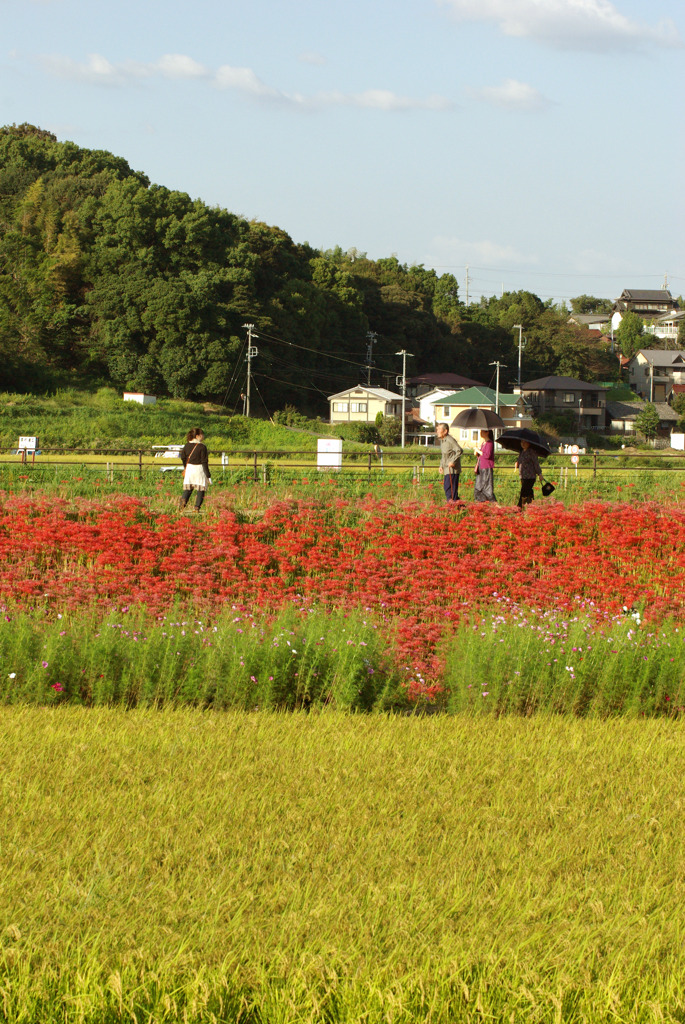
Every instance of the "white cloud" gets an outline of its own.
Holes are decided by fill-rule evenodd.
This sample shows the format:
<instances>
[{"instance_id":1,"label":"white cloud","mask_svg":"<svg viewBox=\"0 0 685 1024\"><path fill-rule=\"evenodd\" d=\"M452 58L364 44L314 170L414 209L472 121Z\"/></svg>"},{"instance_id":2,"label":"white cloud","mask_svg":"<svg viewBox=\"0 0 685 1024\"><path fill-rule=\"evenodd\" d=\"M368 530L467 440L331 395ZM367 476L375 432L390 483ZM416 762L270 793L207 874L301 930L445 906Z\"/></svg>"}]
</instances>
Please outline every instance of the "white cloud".
<instances>
[{"instance_id":1,"label":"white cloud","mask_svg":"<svg viewBox=\"0 0 685 1024\"><path fill-rule=\"evenodd\" d=\"M52 55L39 58L41 64L48 73L56 77L105 85L125 85L141 79L159 76L172 79L210 78L210 72L191 58L184 55L172 54L162 56L158 61L150 63L128 61L113 63L100 54L90 54L85 61L80 62L68 57Z\"/></svg>"},{"instance_id":2,"label":"white cloud","mask_svg":"<svg viewBox=\"0 0 685 1024\"><path fill-rule=\"evenodd\" d=\"M649 46L681 46L682 42L675 24L669 20L661 21L654 28L624 16L610 0L436 0L440 5L446 7L459 20L496 22L503 34L514 37L529 38L558 49L600 51L640 49Z\"/></svg>"},{"instance_id":3,"label":"white cloud","mask_svg":"<svg viewBox=\"0 0 685 1024\"><path fill-rule=\"evenodd\" d=\"M371 89L358 93L330 92L306 96L299 93L289 93L268 85L251 68L233 66L226 64L213 71L188 56L180 54L168 54L150 63L129 61L114 63L99 54L92 54L84 61L80 62L64 56L44 56L38 59L46 71L56 77L104 85L121 86L156 77L179 80L204 80L220 89L233 90L257 100L280 104L296 109L316 110L324 107L343 106L394 112L417 110L445 111L453 108L453 103L445 97L434 95L421 99L406 97L385 89Z\"/></svg>"},{"instance_id":4,"label":"white cloud","mask_svg":"<svg viewBox=\"0 0 685 1024\"><path fill-rule=\"evenodd\" d=\"M215 84L221 88L234 89L256 97L291 102L295 99L268 86L249 68L239 67L233 67L229 65L224 65L219 68L214 77Z\"/></svg>"},{"instance_id":5,"label":"white cloud","mask_svg":"<svg viewBox=\"0 0 685 1024\"><path fill-rule=\"evenodd\" d=\"M537 90L530 85L513 79L507 79L499 86L487 87L469 90L469 94L479 100L509 109L524 110L531 110L540 109L548 105L549 101Z\"/></svg>"},{"instance_id":6,"label":"white cloud","mask_svg":"<svg viewBox=\"0 0 685 1024\"><path fill-rule=\"evenodd\" d=\"M151 68L157 68L165 77L183 79L204 78L208 77L210 73L205 67L186 55L176 54L162 56Z\"/></svg>"},{"instance_id":7,"label":"white cloud","mask_svg":"<svg viewBox=\"0 0 685 1024\"><path fill-rule=\"evenodd\" d=\"M326 58L318 52L312 51L305 51L298 56L298 60L302 63L304 63L316 66L322 66L326 64Z\"/></svg>"},{"instance_id":8,"label":"white cloud","mask_svg":"<svg viewBox=\"0 0 685 1024\"><path fill-rule=\"evenodd\" d=\"M380 110L388 112L415 110L445 110L452 107L452 103L444 97L432 96L424 100L415 99L399 95L389 90L379 89L372 89L359 93L350 94L339 92L321 93L305 96L299 93L287 93L268 86L249 68L236 68L226 65L218 70L215 80L219 87L236 89L259 99L272 101L302 109L317 109L334 106L344 106Z\"/></svg>"},{"instance_id":9,"label":"white cloud","mask_svg":"<svg viewBox=\"0 0 685 1024\"><path fill-rule=\"evenodd\" d=\"M334 93L317 95L307 102L316 106L324 106L337 105L379 110L393 112L415 110L429 110L442 111L453 109L454 105L451 101L444 97L434 95L422 100L399 95L388 90L376 89L370 89L361 93L353 94Z\"/></svg>"},{"instance_id":10,"label":"white cloud","mask_svg":"<svg viewBox=\"0 0 685 1024\"><path fill-rule=\"evenodd\" d=\"M525 254L517 250L513 246L494 242L488 239L477 241L467 241L454 236L436 236L431 243L432 257L425 262L433 266L464 266L468 264L472 266L499 268L506 266L535 265L538 261L538 257Z\"/></svg>"}]
</instances>

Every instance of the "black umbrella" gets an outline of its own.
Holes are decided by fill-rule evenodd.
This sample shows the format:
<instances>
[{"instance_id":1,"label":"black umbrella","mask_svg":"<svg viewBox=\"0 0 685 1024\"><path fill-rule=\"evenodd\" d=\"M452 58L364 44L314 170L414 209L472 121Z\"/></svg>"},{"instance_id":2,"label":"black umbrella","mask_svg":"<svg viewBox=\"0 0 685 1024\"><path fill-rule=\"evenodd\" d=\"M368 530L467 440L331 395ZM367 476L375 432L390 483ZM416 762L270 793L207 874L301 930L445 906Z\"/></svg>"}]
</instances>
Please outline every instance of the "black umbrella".
<instances>
[{"instance_id":1,"label":"black umbrella","mask_svg":"<svg viewBox=\"0 0 685 1024\"><path fill-rule=\"evenodd\" d=\"M491 410L477 407L473 407L463 410L458 414L452 422L451 426L463 428L482 429L500 428L504 426L504 422L499 415Z\"/></svg>"},{"instance_id":2,"label":"black umbrella","mask_svg":"<svg viewBox=\"0 0 685 1024\"><path fill-rule=\"evenodd\" d=\"M551 454L550 449L537 432L524 428L513 428L504 431L498 436L497 441L502 447L515 452L521 452L521 441L527 441L532 449L541 457L544 458Z\"/></svg>"}]
</instances>

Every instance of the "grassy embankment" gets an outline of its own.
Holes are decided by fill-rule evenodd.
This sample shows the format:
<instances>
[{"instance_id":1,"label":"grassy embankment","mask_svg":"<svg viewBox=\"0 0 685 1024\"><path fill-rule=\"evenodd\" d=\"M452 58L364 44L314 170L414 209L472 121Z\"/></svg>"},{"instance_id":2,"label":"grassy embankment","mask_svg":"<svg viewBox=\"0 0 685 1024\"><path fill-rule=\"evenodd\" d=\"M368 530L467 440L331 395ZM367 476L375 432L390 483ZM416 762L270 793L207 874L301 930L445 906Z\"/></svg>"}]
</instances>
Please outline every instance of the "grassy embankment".
<instances>
[{"instance_id":1,"label":"grassy embankment","mask_svg":"<svg viewBox=\"0 0 685 1024\"><path fill-rule=\"evenodd\" d=\"M682 926L685 747L682 723L658 722L360 717L334 714L292 716L64 709L48 712L23 708L3 711L3 769L0 782L3 866L0 880L2 1021L23 1024L70 1022L248 1022L252 1024L470 1022L682 1022L685 1006Z\"/></svg>"},{"instance_id":2,"label":"grassy embankment","mask_svg":"<svg viewBox=\"0 0 685 1024\"><path fill-rule=\"evenodd\" d=\"M155 458L148 452L152 445L182 442L191 426L204 426L216 487L238 488L240 503L249 505L266 481L271 488L303 487L313 493L321 486L315 458L316 438L330 433L347 437L345 448L346 469L334 477L340 489L351 496L373 489L387 495L389 487L430 500L430 483L440 493L436 451L416 448L386 450L383 472L377 459L368 465L369 445L355 442L350 427L311 422L309 430L296 430L264 421L224 415L220 409L198 403L164 400L151 408L124 401L110 388L94 394L69 390L48 398L25 395L0 395L0 446L6 449L0 460L0 485L15 491L36 488L85 496L122 491L150 496L178 487L178 473L160 473L161 467L175 462ZM556 499L572 502L589 498L667 500L680 498L685 462L670 453L632 452L612 458L608 453L598 456L596 478L591 456L581 457L577 475L567 456L553 456L543 470L558 486ZM517 483L513 468L514 455L502 452L498 454L497 489L504 504L516 501ZM10 454L20 434L38 435L43 452L34 465L22 466L18 457ZM473 483L473 455L464 455L463 496L468 499ZM246 451L293 452L258 458L256 486L254 460ZM59 447L88 449L88 455L48 450ZM221 466L221 451L228 455L228 466ZM130 449L130 454L107 454L117 449ZM562 468L568 471L565 482L562 478Z\"/></svg>"},{"instance_id":3,"label":"grassy embankment","mask_svg":"<svg viewBox=\"0 0 685 1024\"><path fill-rule=\"evenodd\" d=\"M122 613L9 614L0 625L0 703L56 705L192 706L247 710L333 707L350 711L431 710L480 716L563 714L585 717L681 716L685 710L685 637L676 625L638 627L632 615L597 624L584 617L510 609L506 622L497 610L486 616L471 616L454 629L433 631L440 670L426 681L420 658L397 654L395 634L398 624L367 613L289 608L274 615L230 609L201 620L179 613L155 619L140 609ZM425 684L438 685L438 693L427 701L408 698L409 691L421 694Z\"/></svg>"}]
</instances>

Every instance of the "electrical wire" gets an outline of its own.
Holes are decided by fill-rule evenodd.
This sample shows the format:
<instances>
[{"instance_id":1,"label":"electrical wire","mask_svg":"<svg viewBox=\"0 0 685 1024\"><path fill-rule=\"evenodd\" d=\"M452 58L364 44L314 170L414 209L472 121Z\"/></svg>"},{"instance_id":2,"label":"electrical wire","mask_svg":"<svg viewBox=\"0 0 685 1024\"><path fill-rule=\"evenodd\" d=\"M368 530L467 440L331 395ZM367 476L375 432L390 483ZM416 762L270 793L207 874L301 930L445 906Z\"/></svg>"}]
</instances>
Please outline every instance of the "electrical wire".
<instances>
[{"instance_id":1,"label":"electrical wire","mask_svg":"<svg viewBox=\"0 0 685 1024\"><path fill-rule=\"evenodd\" d=\"M319 388L301 384L297 384L277 378L271 376L260 372L259 373L253 372L252 376L253 378L258 376L264 379L283 384L288 387L303 390L313 391L327 398L326 393Z\"/></svg>"},{"instance_id":2,"label":"electrical wire","mask_svg":"<svg viewBox=\"0 0 685 1024\"><path fill-rule=\"evenodd\" d=\"M306 372L309 376L332 381L335 383L345 383L349 385L352 373L347 375L337 374L329 371L306 367ZM280 357L270 353L269 358L270 365L274 363L286 369L293 370L293 364Z\"/></svg>"},{"instance_id":3,"label":"electrical wire","mask_svg":"<svg viewBox=\"0 0 685 1024\"><path fill-rule=\"evenodd\" d=\"M263 405L270 422L274 425L274 420L270 413L257 383L255 379L254 384L258 394Z\"/></svg>"},{"instance_id":4,"label":"electrical wire","mask_svg":"<svg viewBox=\"0 0 685 1024\"><path fill-rule=\"evenodd\" d=\"M247 342L245 340L240 347L232 375L223 400L220 407L221 409L225 408L230 395L237 379L239 365L240 365L242 355Z\"/></svg>"},{"instance_id":5,"label":"electrical wire","mask_svg":"<svg viewBox=\"0 0 685 1024\"><path fill-rule=\"evenodd\" d=\"M369 369L369 363L355 361L318 350L291 342L269 335L265 332L261 331L259 336L276 343L281 344L287 347L294 348L313 353L327 359L332 359L366 369ZM370 368L384 372L394 374L397 370L391 370L376 366Z\"/></svg>"}]
</instances>

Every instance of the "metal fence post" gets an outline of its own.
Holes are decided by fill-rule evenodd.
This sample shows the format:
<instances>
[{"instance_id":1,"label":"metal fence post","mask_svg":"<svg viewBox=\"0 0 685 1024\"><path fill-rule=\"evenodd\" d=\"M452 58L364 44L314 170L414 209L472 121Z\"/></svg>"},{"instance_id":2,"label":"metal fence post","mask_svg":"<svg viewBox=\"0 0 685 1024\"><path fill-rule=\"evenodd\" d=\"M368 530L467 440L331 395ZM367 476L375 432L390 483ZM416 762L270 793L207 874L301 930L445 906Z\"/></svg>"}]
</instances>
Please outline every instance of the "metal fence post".
<instances>
[{"instance_id":1,"label":"metal fence post","mask_svg":"<svg viewBox=\"0 0 685 1024\"><path fill-rule=\"evenodd\" d=\"M258 454L257 451L254 451L253 456L253 478L254 482L258 482L258 469L257 458Z\"/></svg>"},{"instance_id":2,"label":"metal fence post","mask_svg":"<svg viewBox=\"0 0 685 1024\"><path fill-rule=\"evenodd\" d=\"M593 477L596 478L597 474L597 452L595 449L593 452Z\"/></svg>"},{"instance_id":3,"label":"metal fence post","mask_svg":"<svg viewBox=\"0 0 685 1024\"><path fill-rule=\"evenodd\" d=\"M142 471L143 465L142 467L143 451L139 450L138 454L139 458L138 460L139 466L139 481L142 481Z\"/></svg>"},{"instance_id":4,"label":"metal fence post","mask_svg":"<svg viewBox=\"0 0 685 1024\"><path fill-rule=\"evenodd\" d=\"M372 458L372 454L373 453L369 452L368 457L368 474L369 482L371 478Z\"/></svg>"}]
</instances>

